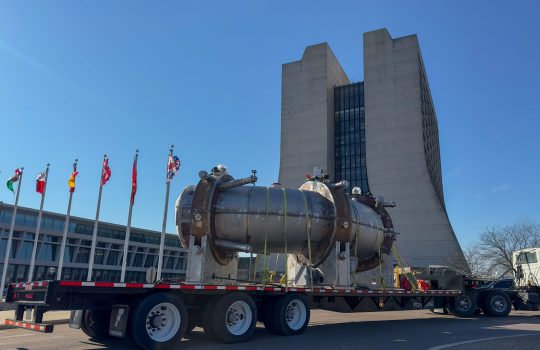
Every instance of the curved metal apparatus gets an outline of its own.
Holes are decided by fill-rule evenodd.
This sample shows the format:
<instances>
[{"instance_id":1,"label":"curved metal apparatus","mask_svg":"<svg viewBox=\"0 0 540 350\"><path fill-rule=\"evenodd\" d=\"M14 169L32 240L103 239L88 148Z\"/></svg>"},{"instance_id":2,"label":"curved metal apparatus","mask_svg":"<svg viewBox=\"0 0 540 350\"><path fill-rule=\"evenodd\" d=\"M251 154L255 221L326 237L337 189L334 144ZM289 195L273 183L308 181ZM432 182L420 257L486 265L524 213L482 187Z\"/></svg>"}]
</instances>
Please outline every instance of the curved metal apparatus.
<instances>
[{"instance_id":1,"label":"curved metal apparatus","mask_svg":"<svg viewBox=\"0 0 540 350\"><path fill-rule=\"evenodd\" d=\"M336 242L344 243L349 242L352 252L358 259L357 271L364 271L377 266L380 262L380 254L389 254L395 237L392 222L385 208L386 204L370 196L355 195L350 199L345 190L348 185L345 181L333 184L318 180L307 181L298 189L275 187L245 186L256 182L255 172L249 177L237 180L228 175L220 176L212 176L203 171L199 175L201 179L198 184L186 187L176 203L176 220L178 232L183 246L187 247L189 236L193 235L198 245L206 234L215 260L224 266L240 251L259 253L277 253L300 254L310 259L313 265L317 266L323 262Z\"/></svg>"}]
</instances>

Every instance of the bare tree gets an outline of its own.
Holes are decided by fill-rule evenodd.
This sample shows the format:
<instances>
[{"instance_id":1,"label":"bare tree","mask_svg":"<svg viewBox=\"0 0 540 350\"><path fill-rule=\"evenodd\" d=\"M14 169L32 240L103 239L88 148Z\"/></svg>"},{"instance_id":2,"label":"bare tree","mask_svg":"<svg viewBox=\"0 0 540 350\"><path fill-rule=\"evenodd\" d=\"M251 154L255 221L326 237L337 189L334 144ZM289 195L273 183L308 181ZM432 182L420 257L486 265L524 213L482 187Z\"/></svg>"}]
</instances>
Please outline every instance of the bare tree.
<instances>
[{"instance_id":1,"label":"bare tree","mask_svg":"<svg viewBox=\"0 0 540 350\"><path fill-rule=\"evenodd\" d=\"M478 244L474 247L474 253L481 259L480 262L485 268L487 273L491 275L500 275L512 269L512 253L517 250L533 247L540 246L540 225L535 221L529 218L525 218L517 221L512 224L500 227L496 226L485 228L480 235Z\"/></svg>"},{"instance_id":2,"label":"bare tree","mask_svg":"<svg viewBox=\"0 0 540 350\"><path fill-rule=\"evenodd\" d=\"M481 250L478 243L474 243L463 250L464 255L468 265L470 272L475 276L490 276L489 270L483 257L482 258Z\"/></svg>"}]
</instances>

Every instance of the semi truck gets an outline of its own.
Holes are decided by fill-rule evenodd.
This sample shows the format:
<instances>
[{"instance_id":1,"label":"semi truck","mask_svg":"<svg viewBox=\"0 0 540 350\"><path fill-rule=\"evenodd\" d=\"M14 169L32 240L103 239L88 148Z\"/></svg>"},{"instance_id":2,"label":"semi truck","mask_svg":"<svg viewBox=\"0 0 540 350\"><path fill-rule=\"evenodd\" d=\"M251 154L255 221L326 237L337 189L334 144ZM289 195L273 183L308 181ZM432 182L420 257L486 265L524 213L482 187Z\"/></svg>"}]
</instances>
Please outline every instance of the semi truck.
<instances>
[{"instance_id":1,"label":"semi truck","mask_svg":"<svg viewBox=\"0 0 540 350\"><path fill-rule=\"evenodd\" d=\"M220 343L235 343L250 340L259 321L270 333L283 336L300 335L309 324L310 308L344 312L426 309L451 313L459 317L469 317L482 310L489 316L500 317L508 315L512 306L538 305L538 295L530 292L525 297L517 286L500 285L468 277L443 267L431 267L406 287L398 282L409 275L393 265L392 248L399 235L394 229L390 213L395 204L354 188L348 194L346 181L331 183L327 176L310 176L300 188L284 188L277 183L269 187L256 185L256 171L246 178L236 179L227 174L200 171L198 184L186 187L176 202L176 224L179 237L187 252L186 278L182 280L163 279L146 283L95 282L54 280L10 284L5 301L16 304L15 317L5 321L7 325L43 332L52 332L55 325L43 323L43 314L52 310L71 310L70 327L79 329L92 338L103 339L111 337L130 338L142 349L175 349L181 347L181 339L195 327L202 327L205 335ZM283 276L273 277L265 263L254 278L242 279L237 275L239 254L256 254L264 261L270 253L285 256Z\"/></svg>"}]
</instances>

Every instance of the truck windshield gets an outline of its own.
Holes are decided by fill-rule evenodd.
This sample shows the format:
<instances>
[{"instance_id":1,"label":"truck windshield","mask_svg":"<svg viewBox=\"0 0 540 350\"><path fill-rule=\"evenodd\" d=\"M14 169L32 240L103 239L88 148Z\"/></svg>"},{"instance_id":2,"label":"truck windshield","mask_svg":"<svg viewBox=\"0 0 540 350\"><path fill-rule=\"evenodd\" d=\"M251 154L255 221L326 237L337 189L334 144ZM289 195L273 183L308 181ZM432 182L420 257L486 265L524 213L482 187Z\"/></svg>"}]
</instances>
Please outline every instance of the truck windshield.
<instances>
[{"instance_id":1,"label":"truck windshield","mask_svg":"<svg viewBox=\"0 0 540 350\"><path fill-rule=\"evenodd\" d=\"M529 263L529 264L533 263L537 263L537 256L535 252L520 252L516 260L516 264L525 264Z\"/></svg>"}]
</instances>

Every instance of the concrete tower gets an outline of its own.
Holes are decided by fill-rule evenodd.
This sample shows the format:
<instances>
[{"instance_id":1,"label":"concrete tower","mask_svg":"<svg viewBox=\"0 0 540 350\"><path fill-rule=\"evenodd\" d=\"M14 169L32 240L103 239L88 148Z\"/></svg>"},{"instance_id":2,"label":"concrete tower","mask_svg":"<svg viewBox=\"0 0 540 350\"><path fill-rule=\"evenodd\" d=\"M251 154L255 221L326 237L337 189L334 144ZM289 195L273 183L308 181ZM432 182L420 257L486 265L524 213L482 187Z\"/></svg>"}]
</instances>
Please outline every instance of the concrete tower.
<instances>
[{"instance_id":1,"label":"concrete tower","mask_svg":"<svg viewBox=\"0 0 540 350\"><path fill-rule=\"evenodd\" d=\"M437 120L417 37L414 35L393 39L385 29L364 33L364 82L351 84L336 58L326 43L307 47L301 60L283 65L280 181L284 186L298 187L303 181L304 175L317 166L327 170L331 178L337 180L345 179L364 190L397 202L397 208L390 211L398 235L397 246L410 266L421 267L433 264L466 266L464 257L448 218L444 202Z\"/></svg>"},{"instance_id":2,"label":"concrete tower","mask_svg":"<svg viewBox=\"0 0 540 350\"><path fill-rule=\"evenodd\" d=\"M306 47L301 60L282 65L282 97L281 120L281 151L279 180L282 185L289 187L299 187L304 181L306 174L311 174L314 167L320 167L328 171L332 178L334 174L334 150L333 105L334 86L348 84L350 81L327 43L323 43Z\"/></svg>"}]
</instances>

